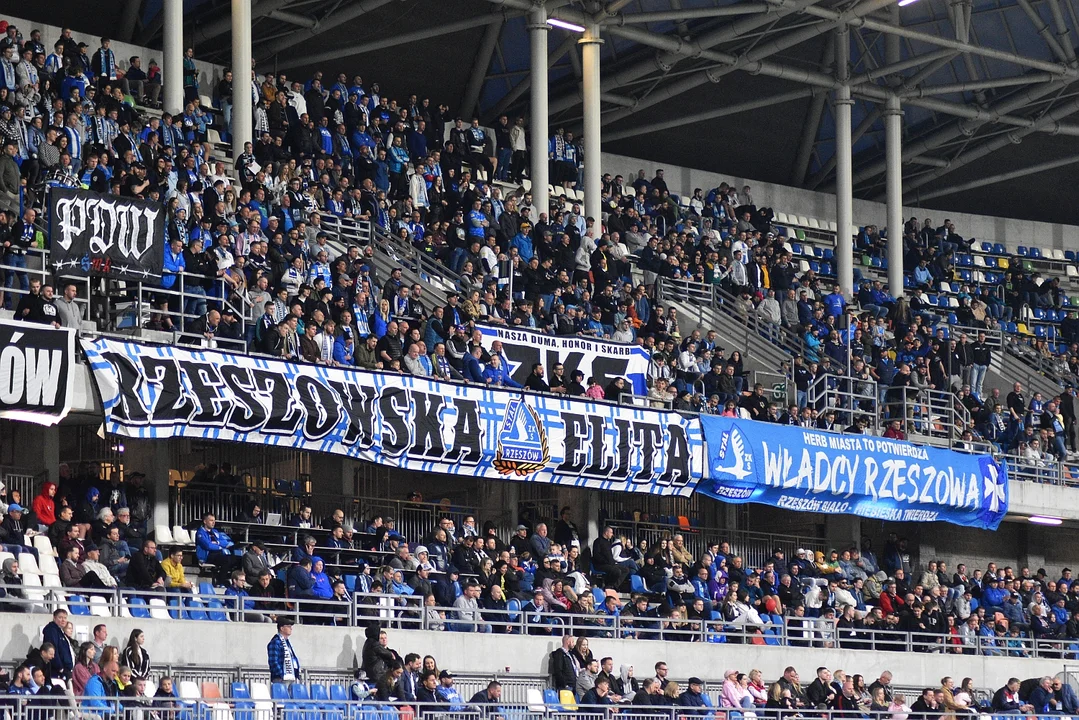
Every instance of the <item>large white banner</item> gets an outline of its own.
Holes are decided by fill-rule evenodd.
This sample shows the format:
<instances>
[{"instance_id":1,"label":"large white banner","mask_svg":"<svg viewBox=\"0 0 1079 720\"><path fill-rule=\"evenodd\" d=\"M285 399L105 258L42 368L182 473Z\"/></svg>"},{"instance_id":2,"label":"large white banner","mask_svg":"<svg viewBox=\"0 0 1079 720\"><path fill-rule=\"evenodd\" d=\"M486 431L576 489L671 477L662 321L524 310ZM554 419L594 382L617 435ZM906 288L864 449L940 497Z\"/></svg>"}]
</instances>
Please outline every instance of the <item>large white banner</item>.
<instances>
[{"instance_id":1,"label":"large white banner","mask_svg":"<svg viewBox=\"0 0 1079 720\"><path fill-rule=\"evenodd\" d=\"M428 380L407 375L336 368L205 350L150 345L99 338L82 340L102 401L107 432L138 438L188 437L284 446L331 453L419 471L550 483L608 490L684 496L691 494L703 472L703 445L697 419L637 407Z\"/></svg>"},{"instance_id":2,"label":"large white banner","mask_svg":"<svg viewBox=\"0 0 1079 720\"><path fill-rule=\"evenodd\" d=\"M532 330L500 326L476 325L483 335L483 346L489 350L493 341L502 341L504 357L509 361L509 371L514 379L523 384L535 363L543 363L547 376L555 363L563 363L567 380L578 369L584 373L585 379L595 376L603 386L618 376L627 378L632 384L634 395L647 395L646 377L650 359L647 351L642 346L580 336L554 336Z\"/></svg>"}]
</instances>

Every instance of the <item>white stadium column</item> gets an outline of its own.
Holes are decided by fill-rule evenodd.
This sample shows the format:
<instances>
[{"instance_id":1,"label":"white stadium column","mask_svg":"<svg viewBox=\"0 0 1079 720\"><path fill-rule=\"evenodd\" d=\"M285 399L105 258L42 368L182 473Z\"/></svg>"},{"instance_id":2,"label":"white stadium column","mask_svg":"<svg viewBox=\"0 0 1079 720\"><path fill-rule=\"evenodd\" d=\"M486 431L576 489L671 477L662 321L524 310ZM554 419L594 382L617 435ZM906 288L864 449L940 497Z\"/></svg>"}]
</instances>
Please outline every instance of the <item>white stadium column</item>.
<instances>
[{"instance_id":1,"label":"white stadium column","mask_svg":"<svg viewBox=\"0 0 1079 720\"><path fill-rule=\"evenodd\" d=\"M835 109L836 117L836 130L835 151L837 159L836 199L837 215L837 241L835 253L838 261L838 280L843 292L849 295L853 290L853 239L851 229L853 223L852 142L851 117L853 102L851 98L849 58L849 30L845 26L835 34L837 78L841 84L836 91Z\"/></svg>"},{"instance_id":2,"label":"white stadium column","mask_svg":"<svg viewBox=\"0 0 1079 720\"><path fill-rule=\"evenodd\" d=\"M897 298L903 296L903 218L902 195L902 112L900 99L895 96L888 98L885 113L886 147L886 185L888 245L887 249L889 294Z\"/></svg>"},{"instance_id":3,"label":"white stadium column","mask_svg":"<svg viewBox=\"0 0 1079 720\"><path fill-rule=\"evenodd\" d=\"M600 55L603 41L600 36L599 24L586 25L585 33L579 41L582 52L583 96L583 136L585 152L584 162L583 185L577 188L584 191L584 210L586 216L594 218L597 228L601 226L601 193L602 179L601 148L601 80Z\"/></svg>"},{"instance_id":4,"label":"white stadium column","mask_svg":"<svg viewBox=\"0 0 1079 720\"><path fill-rule=\"evenodd\" d=\"M530 174L533 203L538 213L547 213L549 209L548 131L548 102L549 98L548 75L548 28L546 10L540 5L530 12L528 25L531 45L531 116L529 120L531 141Z\"/></svg>"},{"instance_id":5,"label":"white stadium column","mask_svg":"<svg viewBox=\"0 0 1079 720\"><path fill-rule=\"evenodd\" d=\"M233 82L232 142L234 160L242 154L245 142L252 141L253 123L253 105L251 85L252 55L252 23L251 0L232 0L232 58Z\"/></svg>"},{"instance_id":6,"label":"white stadium column","mask_svg":"<svg viewBox=\"0 0 1079 720\"><path fill-rule=\"evenodd\" d=\"M175 114L183 112L183 81L183 0L164 0L163 45L163 108L165 112Z\"/></svg>"}]
</instances>

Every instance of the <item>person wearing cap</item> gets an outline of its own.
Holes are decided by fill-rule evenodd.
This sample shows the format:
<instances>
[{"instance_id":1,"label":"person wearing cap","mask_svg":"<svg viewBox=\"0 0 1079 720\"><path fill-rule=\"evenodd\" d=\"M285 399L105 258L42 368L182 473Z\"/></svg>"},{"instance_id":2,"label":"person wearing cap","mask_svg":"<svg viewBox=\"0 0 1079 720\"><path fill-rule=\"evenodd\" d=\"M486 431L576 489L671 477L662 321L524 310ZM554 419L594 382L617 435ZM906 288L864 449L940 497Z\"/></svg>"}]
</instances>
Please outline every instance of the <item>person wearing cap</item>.
<instances>
[{"instance_id":1,"label":"person wearing cap","mask_svg":"<svg viewBox=\"0 0 1079 720\"><path fill-rule=\"evenodd\" d=\"M10 503L7 508L7 513L0 525L0 544L14 546L6 549L15 555L28 549L22 546L27 529L23 520L24 508L17 503Z\"/></svg>"},{"instance_id":2,"label":"person wearing cap","mask_svg":"<svg viewBox=\"0 0 1079 720\"><path fill-rule=\"evenodd\" d=\"M703 683L701 679L697 677L690 677L687 684L688 686L686 690L682 692L678 699L678 705L682 707L691 708L700 708L699 710L693 711L679 711L679 714L692 716L693 715L705 716L711 713L707 705L703 696Z\"/></svg>"},{"instance_id":3,"label":"person wearing cap","mask_svg":"<svg viewBox=\"0 0 1079 720\"><path fill-rule=\"evenodd\" d=\"M293 619L281 616L277 621L277 633L268 644L267 648L268 664L271 678L271 682L292 683L299 681L301 664L289 640L293 630Z\"/></svg>"},{"instance_id":4,"label":"person wearing cap","mask_svg":"<svg viewBox=\"0 0 1079 720\"><path fill-rule=\"evenodd\" d=\"M455 677L451 671L443 669L438 676L438 685L435 691L437 698L442 702L449 705L451 711L459 712L465 709L465 705L460 695L455 686Z\"/></svg>"},{"instance_id":5,"label":"person wearing cap","mask_svg":"<svg viewBox=\"0 0 1079 720\"><path fill-rule=\"evenodd\" d=\"M96 572L89 572L85 562L79 562L79 556L82 549L78 543L70 543L64 552L64 558L59 568L60 580L64 587L70 587L96 589L106 589L116 586L116 581L105 569L105 575L109 575L113 585L106 585L102 578L98 576ZM85 546L88 560L91 547L95 552L95 558L99 558L96 546L88 542Z\"/></svg>"}]
</instances>

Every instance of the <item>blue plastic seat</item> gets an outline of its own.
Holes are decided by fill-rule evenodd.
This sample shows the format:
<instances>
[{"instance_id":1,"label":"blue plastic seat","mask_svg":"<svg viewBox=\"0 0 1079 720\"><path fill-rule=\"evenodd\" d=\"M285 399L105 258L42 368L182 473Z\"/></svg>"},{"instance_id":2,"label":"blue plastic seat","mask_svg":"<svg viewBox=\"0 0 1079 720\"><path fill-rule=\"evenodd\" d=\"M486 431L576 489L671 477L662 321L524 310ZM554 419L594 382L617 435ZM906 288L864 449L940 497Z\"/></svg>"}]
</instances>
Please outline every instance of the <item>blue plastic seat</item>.
<instances>
[{"instance_id":1,"label":"blue plastic seat","mask_svg":"<svg viewBox=\"0 0 1079 720\"><path fill-rule=\"evenodd\" d=\"M1008 254L1005 246L1000 243L995 243L993 249L994 254L1001 256L1005 256Z\"/></svg>"},{"instance_id":2,"label":"blue plastic seat","mask_svg":"<svg viewBox=\"0 0 1079 720\"><path fill-rule=\"evenodd\" d=\"M1033 259L1038 259L1042 258L1042 253L1040 248L1034 247L1030 247L1028 253L1029 257Z\"/></svg>"},{"instance_id":3,"label":"blue plastic seat","mask_svg":"<svg viewBox=\"0 0 1079 720\"><path fill-rule=\"evenodd\" d=\"M798 256L802 255L803 253L802 245L799 243L791 243L792 254Z\"/></svg>"},{"instance_id":4,"label":"blue plastic seat","mask_svg":"<svg viewBox=\"0 0 1079 720\"><path fill-rule=\"evenodd\" d=\"M948 318L948 322L951 324L958 324L958 320L956 314L954 313L949 313Z\"/></svg>"},{"instance_id":5,"label":"blue plastic seat","mask_svg":"<svg viewBox=\"0 0 1079 720\"><path fill-rule=\"evenodd\" d=\"M128 610L133 618L142 619L148 619L151 617L146 600L143 598L135 596L125 598L129 609Z\"/></svg>"},{"instance_id":6,"label":"blue plastic seat","mask_svg":"<svg viewBox=\"0 0 1079 720\"><path fill-rule=\"evenodd\" d=\"M830 260L834 259L834 250L831 248L825 248L823 251L823 259Z\"/></svg>"},{"instance_id":7,"label":"blue plastic seat","mask_svg":"<svg viewBox=\"0 0 1079 720\"><path fill-rule=\"evenodd\" d=\"M554 689L546 688L543 692L544 704L550 706L558 706L559 704L558 694Z\"/></svg>"},{"instance_id":8,"label":"blue plastic seat","mask_svg":"<svg viewBox=\"0 0 1079 720\"><path fill-rule=\"evenodd\" d=\"M201 621L209 620L205 609L206 607L204 603L197 599L189 599L187 603L187 619Z\"/></svg>"},{"instance_id":9,"label":"blue plastic seat","mask_svg":"<svg viewBox=\"0 0 1079 720\"><path fill-rule=\"evenodd\" d=\"M207 602L207 615L209 620L219 622L228 622L229 620L224 604L220 600L212 599Z\"/></svg>"},{"instance_id":10,"label":"blue plastic seat","mask_svg":"<svg viewBox=\"0 0 1079 720\"><path fill-rule=\"evenodd\" d=\"M1014 334L1018 332L1017 322L1009 322L1007 325L1007 332L1010 334Z\"/></svg>"},{"instance_id":11,"label":"blue plastic seat","mask_svg":"<svg viewBox=\"0 0 1079 720\"><path fill-rule=\"evenodd\" d=\"M821 274L827 276L833 276L834 274L833 263L829 262L823 262L821 268Z\"/></svg>"},{"instance_id":12,"label":"blue plastic seat","mask_svg":"<svg viewBox=\"0 0 1079 720\"><path fill-rule=\"evenodd\" d=\"M343 578L346 588L350 593L354 593L356 588L357 578L355 575L348 574L350 575L344 575Z\"/></svg>"},{"instance_id":13,"label":"blue plastic seat","mask_svg":"<svg viewBox=\"0 0 1079 720\"><path fill-rule=\"evenodd\" d=\"M814 273L819 274L820 272L820 265L817 261L813 260L814 261L809 261L810 267Z\"/></svg>"},{"instance_id":14,"label":"blue plastic seat","mask_svg":"<svg viewBox=\"0 0 1079 720\"><path fill-rule=\"evenodd\" d=\"M1018 256L1023 257L1028 257L1028 248L1024 246L1019 246L1017 249Z\"/></svg>"},{"instance_id":15,"label":"blue plastic seat","mask_svg":"<svg viewBox=\"0 0 1079 720\"><path fill-rule=\"evenodd\" d=\"M69 614L81 616L89 616L91 613L87 603L88 602L86 597L81 595L68 595L67 598L69 602ZM70 603L80 603L78 604L70 604Z\"/></svg>"},{"instance_id":16,"label":"blue plastic seat","mask_svg":"<svg viewBox=\"0 0 1079 720\"><path fill-rule=\"evenodd\" d=\"M1046 318L1046 314L1045 310L1036 307L1033 311L1034 318L1038 320L1043 320Z\"/></svg>"},{"instance_id":17,"label":"blue plastic seat","mask_svg":"<svg viewBox=\"0 0 1079 720\"><path fill-rule=\"evenodd\" d=\"M234 711L233 716L234 720L254 720L254 703L251 701L249 688L245 682L231 682L231 695L233 702Z\"/></svg>"},{"instance_id":18,"label":"blue plastic seat","mask_svg":"<svg viewBox=\"0 0 1079 720\"><path fill-rule=\"evenodd\" d=\"M1036 337L1041 338L1047 338L1047 328L1043 325L1035 325L1033 329Z\"/></svg>"},{"instance_id":19,"label":"blue plastic seat","mask_svg":"<svg viewBox=\"0 0 1079 720\"><path fill-rule=\"evenodd\" d=\"M174 619L188 619L188 615L181 602L180 598L176 597L170 597L168 600L169 614Z\"/></svg>"},{"instance_id":20,"label":"blue plastic seat","mask_svg":"<svg viewBox=\"0 0 1079 720\"><path fill-rule=\"evenodd\" d=\"M648 591L643 580L639 575L634 574L629 576L631 593L647 593Z\"/></svg>"},{"instance_id":21,"label":"blue plastic seat","mask_svg":"<svg viewBox=\"0 0 1079 720\"><path fill-rule=\"evenodd\" d=\"M289 685L285 683L272 683L271 688L271 699L276 700L287 700L291 699L289 691Z\"/></svg>"},{"instance_id":22,"label":"blue plastic seat","mask_svg":"<svg viewBox=\"0 0 1079 720\"><path fill-rule=\"evenodd\" d=\"M521 610L521 604L520 600L516 598L512 598L507 603L507 616L510 623L516 622L519 619Z\"/></svg>"},{"instance_id":23,"label":"blue plastic seat","mask_svg":"<svg viewBox=\"0 0 1079 720\"><path fill-rule=\"evenodd\" d=\"M1065 250L1064 253L1066 260L1074 262L1077 258L1076 253L1071 250Z\"/></svg>"},{"instance_id":24,"label":"blue plastic seat","mask_svg":"<svg viewBox=\"0 0 1079 720\"><path fill-rule=\"evenodd\" d=\"M198 591L200 595L208 596L212 596L216 595L213 584L211 582L203 580L199 582L199 587Z\"/></svg>"},{"instance_id":25,"label":"blue plastic seat","mask_svg":"<svg viewBox=\"0 0 1079 720\"><path fill-rule=\"evenodd\" d=\"M984 240L981 244L981 248L984 253L990 253L993 251L993 247L992 243L986 242Z\"/></svg>"}]
</instances>

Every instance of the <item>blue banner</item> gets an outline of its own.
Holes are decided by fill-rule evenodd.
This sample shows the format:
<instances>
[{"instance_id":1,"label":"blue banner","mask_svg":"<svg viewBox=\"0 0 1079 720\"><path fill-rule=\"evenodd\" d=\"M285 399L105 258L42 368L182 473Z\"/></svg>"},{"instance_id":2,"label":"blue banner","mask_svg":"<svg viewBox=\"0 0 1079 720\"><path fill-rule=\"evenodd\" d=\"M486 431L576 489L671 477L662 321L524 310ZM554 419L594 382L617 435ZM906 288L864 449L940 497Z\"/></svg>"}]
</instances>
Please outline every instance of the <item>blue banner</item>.
<instances>
[{"instance_id":1,"label":"blue banner","mask_svg":"<svg viewBox=\"0 0 1079 720\"><path fill-rule=\"evenodd\" d=\"M723 417L701 416L701 422L706 444L707 478L698 484L698 492L729 503L759 503L790 510L831 514L852 514L867 518L899 522L944 522L995 530L1007 511L1009 494L1006 469L988 455L972 455L868 435L850 435Z\"/></svg>"},{"instance_id":2,"label":"blue banner","mask_svg":"<svg viewBox=\"0 0 1079 720\"><path fill-rule=\"evenodd\" d=\"M603 490L689 496L703 472L703 444L697 419L644 408L446 382L400 374L301 363L187 347L161 346L101 338L81 341L103 403L107 431L132 438L184 437L279 446L329 453L417 471L556 484Z\"/></svg>"}]
</instances>

